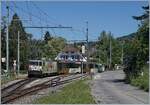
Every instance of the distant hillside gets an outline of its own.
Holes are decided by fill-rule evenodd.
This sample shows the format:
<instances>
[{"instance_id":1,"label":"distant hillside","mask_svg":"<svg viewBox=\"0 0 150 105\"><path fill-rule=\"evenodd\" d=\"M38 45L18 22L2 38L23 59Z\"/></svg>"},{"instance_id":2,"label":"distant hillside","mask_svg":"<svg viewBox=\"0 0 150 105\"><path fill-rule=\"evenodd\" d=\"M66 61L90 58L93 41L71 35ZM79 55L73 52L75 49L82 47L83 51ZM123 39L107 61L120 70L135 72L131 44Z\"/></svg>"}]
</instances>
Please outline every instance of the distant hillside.
<instances>
[{"instance_id":1,"label":"distant hillside","mask_svg":"<svg viewBox=\"0 0 150 105\"><path fill-rule=\"evenodd\" d=\"M136 33L131 33L131 34L120 37L119 37L116 39L120 41L127 40L132 40L136 35Z\"/></svg>"}]
</instances>

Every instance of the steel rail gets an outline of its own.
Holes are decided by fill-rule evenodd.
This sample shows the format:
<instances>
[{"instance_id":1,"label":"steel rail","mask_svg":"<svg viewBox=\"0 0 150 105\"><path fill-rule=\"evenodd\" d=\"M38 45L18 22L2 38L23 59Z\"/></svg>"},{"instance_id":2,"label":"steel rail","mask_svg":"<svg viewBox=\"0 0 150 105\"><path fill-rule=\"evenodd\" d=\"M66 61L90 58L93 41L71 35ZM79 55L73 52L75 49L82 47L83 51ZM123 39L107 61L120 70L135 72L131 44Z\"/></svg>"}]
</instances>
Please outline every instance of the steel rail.
<instances>
[{"instance_id":1,"label":"steel rail","mask_svg":"<svg viewBox=\"0 0 150 105\"><path fill-rule=\"evenodd\" d=\"M71 81L82 77L86 78L84 77L88 76L88 74L84 74L86 75L83 75L71 78L64 80L61 81L61 78L59 77L54 78L41 84L36 85L29 88L24 89L16 92L13 92L15 93L8 96L9 97L2 98L1 102L4 103L2 104L8 103L19 98L31 93L36 92L43 89L51 87L60 86L58 85L63 85L63 84L71 82ZM66 77L68 77L67 75Z\"/></svg>"}]
</instances>

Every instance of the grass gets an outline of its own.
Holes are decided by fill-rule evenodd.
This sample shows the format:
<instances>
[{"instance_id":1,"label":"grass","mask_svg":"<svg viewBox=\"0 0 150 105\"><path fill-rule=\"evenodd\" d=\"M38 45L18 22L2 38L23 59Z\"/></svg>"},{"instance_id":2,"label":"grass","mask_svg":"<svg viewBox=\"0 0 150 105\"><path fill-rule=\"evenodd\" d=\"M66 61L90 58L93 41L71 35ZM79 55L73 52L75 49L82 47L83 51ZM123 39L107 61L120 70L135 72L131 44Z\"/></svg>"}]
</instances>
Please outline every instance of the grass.
<instances>
[{"instance_id":1,"label":"grass","mask_svg":"<svg viewBox=\"0 0 150 105\"><path fill-rule=\"evenodd\" d=\"M1 75L1 85L4 84L5 84L11 81L18 79L17 75L16 78L13 74L12 72L11 75L9 77L5 76L2 77ZM27 69L26 71L24 70L20 70L20 74L27 74Z\"/></svg>"},{"instance_id":2,"label":"grass","mask_svg":"<svg viewBox=\"0 0 150 105\"><path fill-rule=\"evenodd\" d=\"M5 83L15 80L17 78L15 76L11 76L9 77L1 77L1 85L3 84L7 84Z\"/></svg>"},{"instance_id":3,"label":"grass","mask_svg":"<svg viewBox=\"0 0 150 105\"><path fill-rule=\"evenodd\" d=\"M90 88L88 84L84 82L88 79L84 80L79 80L65 86L62 90L62 91L51 94L53 93L50 93L49 96L46 96L39 99L34 102L36 104L95 104L95 103L90 93Z\"/></svg>"},{"instance_id":4,"label":"grass","mask_svg":"<svg viewBox=\"0 0 150 105\"><path fill-rule=\"evenodd\" d=\"M148 66L144 66L143 71L143 76L140 76L131 80L131 84L140 88L146 91L149 91L149 67Z\"/></svg>"}]
</instances>

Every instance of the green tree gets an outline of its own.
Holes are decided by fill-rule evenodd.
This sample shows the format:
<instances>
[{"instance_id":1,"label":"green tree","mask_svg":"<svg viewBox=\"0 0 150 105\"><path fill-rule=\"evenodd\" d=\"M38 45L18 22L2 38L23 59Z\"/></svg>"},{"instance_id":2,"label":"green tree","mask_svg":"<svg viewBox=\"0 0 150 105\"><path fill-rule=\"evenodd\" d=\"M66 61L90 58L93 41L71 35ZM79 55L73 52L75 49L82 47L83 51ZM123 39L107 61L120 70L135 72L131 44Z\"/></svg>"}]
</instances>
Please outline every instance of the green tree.
<instances>
[{"instance_id":1,"label":"green tree","mask_svg":"<svg viewBox=\"0 0 150 105\"><path fill-rule=\"evenodd\" d=\"M44 36L44 40L47 45L48 41L52 39L53 38L50 34L49 31L46 31L45 35Z\"/></svg>"},{"instance_id":2,"label":"green tree","mask_svg":"<svg viewBox=\"0 0 150 105\"><path fill-rule=\"evenodd\" d=\"M42 58L42 54L43 50L42 49L44 45L44 42L40 40L35 39L31 39L30 44L30 52L29 59L41 59Z\"/></svg>"},{"instance_id":3,"label":"green tree","mask_svg":"<svg viewBox=\"0 0 150 105\"><path fill-rule=\"evenodd\" d=\"M1 57L5 57L6 59L6 17L4 16L2 17L1 26ZM5 69L6 68L6 64L4 63L0 63L2 64L2 68Z\"/></svg>"},{"instance_id":4,"label":"green tree","mask_svg":"<svg viewBox=\"0 0 150 105\"><path fill-rule=\"evenodd\" d=\"M62 50L65 46L66 44L66 40L64 38L60 37L53 37L52 39L48 41L48 44L45 44L43 48L42 47L43 51L42 49L43 53L43 57L47 58L45 59L50 59L54 60L54 59L57 55L58 53L62 51Z\"/></svg>"},{"instance_id":5,"label":"green tree","mask_svg":"<svg viewBox=\"0 0 150 105\"><path fill-rule=\"evenodd\" d=\"M1 55L2 57L6 57L6 17L4 16L2 17L1 26L1 40L2 46L1 47L2 49L1 50L2 54Z\"/></svg>"},{"instance_id":6,"label":"green tree","mask_svg":"<svg viewBox=\"0 0 150 105\"><path fill-rule=\"evenodd\" d=\"M142 69L144 65L145 65L148 60L149 56L149 27L148 23L149 19L148 20L149 16L147 9L148 11L149 7L150 6L144 7L142 8L146 11L145 12L143 15L139 16L133 16L134 19L142 21L141 22L141 24L136 33L136 36L129 42L124 45L126 45L126 49L124 50L126 50L124 59L125 63L124 61L125 68L124 70L126 74L126 78L128 81L129 83L132 79L133 78L137 78L141 73L143 69Z\"/></svg>"},{"instance_id":7,"label":"green tree","mask_svg":"<svg viewBox=\"0 0 150 105\"><path fill-rule=\"evenodd\" d=\"M98 37L99 42L98 40L97 48L98 52L97 53L99 58L99 62L104 64L108 64L108 53L109 43L108 36L105 31L102 31L99 38Z\"/></svg>"},{"instance_id":8,"label":"green tree","mask_svg":"<svg viewBox=\"0 0 150 105\"><path fill-rule=\"evenodd\" d=\"M13 60L17 60L17 42L18 30L20 33L20 65L21 65L20 69L25 69L23 70L27 69L28 58L29 50L29 37L27 33L25 31L23 27L23 25L20 19L19 20L19 16L15 13L13 16L12 20L9 27L9 40L10 38L9 42L10 40L9 48L10 54L9 52L10 60L10 65L12 68Z\"/></svg>"},{"instance_id":9,"label":"green tree","mask_svg":"<svg viewBox=\"0 0 150 105\"><path fill-rule=\"evenodd\" d=\"M96 46L97 50L96 54L95 54L98 59L97 61L100 63L104 64L108 66L110 62L110 42L111 44L111 56L112 60L111 65L112 66L116 64L120 64L121 62L121 58L120 60L121 56L121 49L120 42L115 39L110 32L108 33L107 33L104 31L102 31L98 39L98 42Z\"/></svg>"},{"instance_id":10,"label":"green tree","mask_svg":"<svg viewBox=\"0 0 150 105\"><path fill-rule=\"evenodd\" d=\"M133 16L133 19L137 20L141 22L141 24L147 24L148 26L149 20L149 4L148 6L144 6L142 7L144 11L144 13L142 15L138 16Z\"/></svg>"}]
</instances>

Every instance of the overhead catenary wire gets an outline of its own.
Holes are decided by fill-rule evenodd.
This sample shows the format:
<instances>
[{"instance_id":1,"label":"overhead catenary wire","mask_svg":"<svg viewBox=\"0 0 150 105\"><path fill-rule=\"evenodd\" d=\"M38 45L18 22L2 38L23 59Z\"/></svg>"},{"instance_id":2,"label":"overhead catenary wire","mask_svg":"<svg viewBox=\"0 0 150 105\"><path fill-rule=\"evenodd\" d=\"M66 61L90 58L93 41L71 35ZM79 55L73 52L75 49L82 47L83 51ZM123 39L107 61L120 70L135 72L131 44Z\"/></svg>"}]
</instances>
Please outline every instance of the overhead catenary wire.
<instances>
[{"instance_id":1,"label":"overhead catenary wire","mask_svg":"<svg viewBox=\"0 0 150 105\"><path fill-rule=\"evenodd\" d=\"M53 20L55 20L48 15L48 14L39 7L35 4L37 3L31 2L35 8L37 8L41 13L42 14L46 16L44 17L48 17L45 19L47 22L48 24L48 19L51 21L49 22L52 23L57 26L58 25L59 26L61 25L53 22L51 22L52 21L48 18L50 18ZM51 30L53 33L55 37L56 33L54 29L51 29ZM47 28L49 26L47 23ZM47 29L48 31L48 28Z\"/></svg>"},{"instance_id":2,"label":"overhead catenary wire","mask_svg":"<svg viewBox=\"0 0 150 105\"><path fill-rule=\"evenodd\" d=\"M48 19L51 18L52 20L55 20L51 17L44 11L41 8L36 5L36 3L33 2L32 3L38 10L41 11L41 13L48 17ZM81 30L73 28L71 30L73 34L73 31L81 32L81 33L85 34L85 32ZM60 25L60 24L56 24L56 23L54 23L55 25ZM55 31L53 29L52 30L54 33L55 34ZM47 19L47 18L46 18Z\"/></svg>"},{"instance_id":3,"label":"overhead catenary wire","mask_svg":"<svg viewBox=\"0 0 150 105\"><path fill-rule=\"evenodd\" d=\"M12 1L14 8L12 7L10 7L10 10L15 13L19 13L20 10L21 12L22 13L27 14L29 17L30 14L30 13L26 11L27 12L24 12L17 7L16 8L16 4L13 2ZM27 19L21 19L25 24L30 22L31 25L33 25L33 21L31 20L29 19L31 18ZM30 18L31 17L33 16L30 16Z\"/></svg>"},{"instance_id":4,"label":"overhead catenary wire","mask_svg":"<svg viewBox=\"0 0 150 105\"><path fill-rule=\"evenodd\" d=\"M42 22L47 24L47 21L44 20L46 19L41 19L41 16L35 15L31 13L30 12L30 16L31 16L39 20L39 22L42 20ZM20 7L17 6L15 2L11 2L14 4L15 8L23 12L24 13L29 14L29 12Z\"/></svg>"},{"instance_id":5,"label":"overhead catenary wire","mask_svg":"<svg viewBox=\"0 0 150 105\"><path fill-rule=\"evenodd\" d=\"M32 16L31 15L32 9L29 8L29 1L26 1L26 6L27 4L26 8L27 6L27 10L31 10L29 12L29 19L31 23L32 21Z\"/></svg>"},{"instance_id":6,"label":"overhead catenary wire","mask_svg":"<svg viewBox=\"0 0 150 105\"><path fill-rule=\"evenodd\" d=\"M24 13L28 15L29 19L29 20L33 17L37 19L39 19L37 20L43 24L44 23L49 24L47 23L51 23L57 25L61 25L47 20L51 20L49 18L49 15L39 7L35 4L37 3L32 2L32 6L33 4L35 8L38 9L38 10L41 14L41 16L36 15L32 13L30 12L32 11L27 11L21 7L16 5L16 3L14 2L12 2L17 10L22 11L22 13ZM76 31L77 32L78 32L82 34L83 34L83 37L86 32L84 32L84 30L73 28L71 30L74 35ZM51 32L55 34L53 35L56 35L56 33L54 29L50 29L53 31ZM29 2L26 3L27 6L25 7L29 8ZM48 18L44 19L43 18L44 16ZM12 8L9 9L14 10ZM45 25L48 26L50 25ZM48 28L47 29L48 31Z\"/></svg>"},{"instance_id":7,"label":"overhead catenary wire","mask_svg":"<svg viewBox=\"0 0 150 105\"><path fill-rule=\"evenodd\" d=\"M46 13L46 12L36 5L36 2L35 4L32 0L31 2L33 5L34 7L35 5L35 9L36 8L44 15L50 20L49 22L55 25L60 25L62 24L58 24L54 22L52 22L50 21L53 20L53 21L55 20ZM48 18L51 18L51 20L50 19Z\"/></svg>"}]
</instances>

